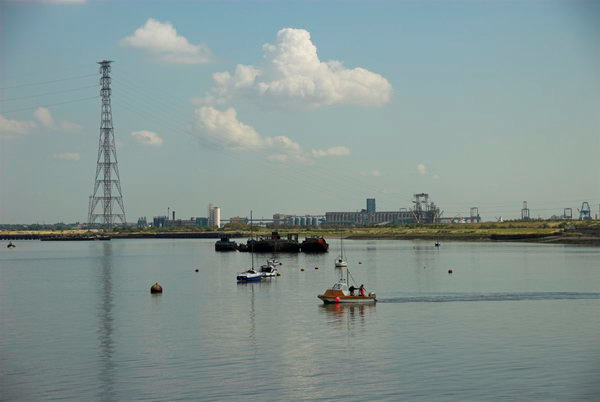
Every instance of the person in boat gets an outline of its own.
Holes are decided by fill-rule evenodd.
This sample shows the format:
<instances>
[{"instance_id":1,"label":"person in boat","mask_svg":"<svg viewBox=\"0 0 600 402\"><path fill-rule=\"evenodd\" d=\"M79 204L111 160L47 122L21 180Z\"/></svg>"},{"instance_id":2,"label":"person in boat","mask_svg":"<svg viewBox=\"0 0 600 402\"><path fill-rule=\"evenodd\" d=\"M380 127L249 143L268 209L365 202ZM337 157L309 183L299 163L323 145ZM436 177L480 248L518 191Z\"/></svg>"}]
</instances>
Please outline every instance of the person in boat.
<instances>
[{"instance_id":1,"label":"person in boat","mask_svg":"<svg viewBox=\"0 0 600 402\"><path fill-rule=\"evenodd\" d=\"M354 296L354 292L356 288L352 285L349 288L350 296Z\"/></svg>"},{"instance_id":2,"label":"person in boat","mask_svg":"<svg viewBox=\"0 0 600 402\"><path fill-rule=\"evenodd\" d=\"M362 296L366 296L366 292L363 284L361 284L359 288L360 294Z\"/></svg>"}]
</instances>

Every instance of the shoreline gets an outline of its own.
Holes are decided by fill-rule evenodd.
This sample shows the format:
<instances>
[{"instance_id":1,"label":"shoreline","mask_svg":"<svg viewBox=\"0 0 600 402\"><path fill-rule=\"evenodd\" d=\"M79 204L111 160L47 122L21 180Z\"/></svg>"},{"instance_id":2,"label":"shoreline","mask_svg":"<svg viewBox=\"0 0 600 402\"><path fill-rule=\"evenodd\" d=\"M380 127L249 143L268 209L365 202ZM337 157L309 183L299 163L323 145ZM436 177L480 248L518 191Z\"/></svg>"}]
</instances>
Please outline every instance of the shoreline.
<instances>
[{"instance_id":1,"label":"shoreline","mask_svg":"<svg viewBox=\"0 0 600 402\"><path fill-rule=\"evenodd\" d=\"M344 239L351 240L408 240L441 241L488 242L508 242L596 246L600 246L600 234L596 231L563 230L559 231L537 232L525 231L521 233L502 233L502 230L494 230L483 233L473 233L469 231L461 231L450 233L417 230L411 231L379 233L353 229L348 229L339 234L328 231L301 231L285 230L280 233L298 233L300 237L317 235L325 237L330 243L338 239L341 234ZM247 237L251 234L245 231L225 232L192 232L166 231L160 232L106 233L113 239L190 239L195 238L218 239L225 235L233 239ZM98 239L85 239L86 233L78 232L23 232L0 233L0 240L4 241L17 240L43 240L50 239L62 241L79 241L84 240L93 241Z\"/></svg>"}]
</instances>

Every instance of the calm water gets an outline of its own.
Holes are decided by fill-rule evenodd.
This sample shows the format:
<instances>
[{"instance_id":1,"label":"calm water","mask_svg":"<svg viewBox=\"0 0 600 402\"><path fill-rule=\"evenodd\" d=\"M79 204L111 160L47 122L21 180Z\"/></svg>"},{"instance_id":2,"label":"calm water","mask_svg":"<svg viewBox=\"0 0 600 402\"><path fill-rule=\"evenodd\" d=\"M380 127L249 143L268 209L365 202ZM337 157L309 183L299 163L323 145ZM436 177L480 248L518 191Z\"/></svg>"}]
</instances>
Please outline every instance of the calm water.
<instances>
[{"instance_id":1,"label":"calm water","mask_svg":"<svg viewBox=\"0 0 600 402\"><path fill-rule=\"evenodd\" d=\"M250 266L250 253L214 253L214 240L114 240L110 242L56 242L20 241L12 251L0 243L0 399L138 399L273 400L323 399L363 400L600 399L600 248L547 245L445 242L438 251L427 241L346 241L345 245L353 277L381 300L375 306L323 306L316 297L339 276L333 265L339 242L331 238L332 251L326 255L280 255L282 277L254 284L235 284L235 273ZM148 288L157 281L166 289L160 297L151 295ZM256 255L259 264L270 255Z\"/></svg>"}]
</instances>

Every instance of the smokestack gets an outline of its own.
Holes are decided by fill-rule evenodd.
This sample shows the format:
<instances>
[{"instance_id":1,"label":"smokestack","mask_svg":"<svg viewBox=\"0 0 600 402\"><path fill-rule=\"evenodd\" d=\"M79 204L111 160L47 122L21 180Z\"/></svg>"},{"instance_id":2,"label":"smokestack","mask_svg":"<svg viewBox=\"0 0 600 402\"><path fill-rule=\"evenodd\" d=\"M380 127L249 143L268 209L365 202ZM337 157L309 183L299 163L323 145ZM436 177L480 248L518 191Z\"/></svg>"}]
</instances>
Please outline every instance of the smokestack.
<instances>
[{"instance_id":1,"label":"smokestack","mask_svg":"<svg viewBox=\"0 0 600 402\"><path fill-rule=\"evenodd\" d=\"M175 210L173 210L172 213L172 220L175 221Z\"/></svg>"}]
</instances>

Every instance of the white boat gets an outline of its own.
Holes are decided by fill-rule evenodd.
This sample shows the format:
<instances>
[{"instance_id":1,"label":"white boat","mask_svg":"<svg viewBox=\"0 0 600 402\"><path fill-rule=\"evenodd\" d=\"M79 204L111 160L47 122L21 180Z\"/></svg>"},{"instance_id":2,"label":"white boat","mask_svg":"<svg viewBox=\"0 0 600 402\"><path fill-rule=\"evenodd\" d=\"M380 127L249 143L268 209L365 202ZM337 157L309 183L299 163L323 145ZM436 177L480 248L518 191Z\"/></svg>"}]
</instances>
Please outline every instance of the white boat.
<instances>
[{"instance_id":1,"label":"white boat","mask_svg":"<svg viewBox=\"0 0 600 402\"><path fill-rule=\"evenodd\" d=\"M237 274L237 280L241 282L259 281L263 278L262 277L261 273L257 271L253 268L252 268L248 270Z\"/></svg>"},{"instance_id":2,"label":"white boat","mask_svg":"<svg viewBox=\"0 0 600 402\"><path fill-rule=\"evenodd\" d=\"M252 267L248 270L237 274L236 278L238 282L245 282L260 281L263 276L260 272L256 271L254 267L254 261L253 246L251 250L251 255ZM252 221L252 210L251 212L251 223ZM252 232L252 225L251 230Z\"/></svg>"},{"instance_id":3,"label":"white boat","mask_svg":"<svg viewBox=\"0 0 600 402\"><path fill-rule=\"evenodd\" d=\"M348 280L349 272L347 272L347 277L343 278L343 272L340 279L329 288L322 294L317 296L320 299L325 303L374 303L377 301L375 293L371 292L367 295L364 286L362 285L358 288L352 286L348 287Z\"/></svg>"},{"instance_id":4,"label":"white boat","mask_svg":"<svg viewBox=\"0 0 600 402\"><path fill-rule=\"evenodd\" d=\"M340 235L340 254L336 260L335 261L335 267L338 268L347 267L347 262L344 257L343 248L343 241L341 233Z\"/></svg>"},{"instance_id":5,"label":"white boat","mask_svg":"<svg viewBox=\"0 0 600 402\"><path fill-rule=\"evenodd\" d=\"M260 273L262 277L274 277L279 276L278 270L275 268L276 267L269 262L266 264L261 266L261 268Z\"/></svg>"},{"instance_id":6,"label":"white boat","mask_svg":"<svg viewBox=\"0 0 600 402\"><path fill-rule=\"evenodd\" d=\"M272 258L267 260L267 263L270 264L274 266L279 266L283 264L275 258Z\"/></svg>"}]
</instances>

